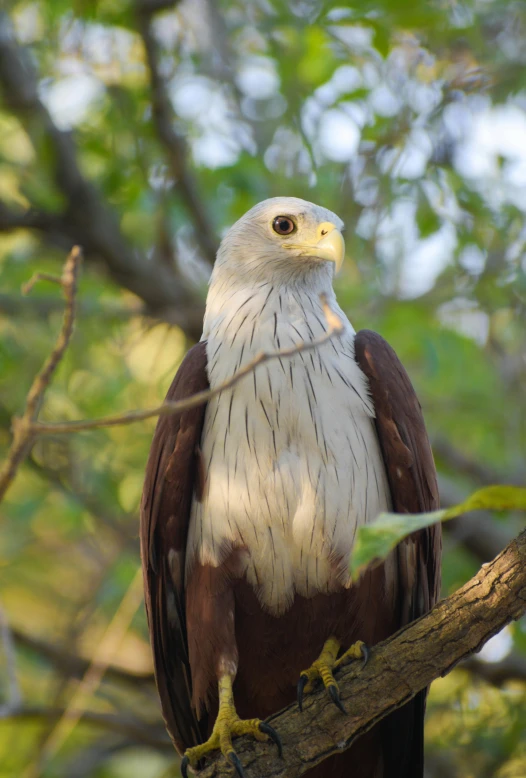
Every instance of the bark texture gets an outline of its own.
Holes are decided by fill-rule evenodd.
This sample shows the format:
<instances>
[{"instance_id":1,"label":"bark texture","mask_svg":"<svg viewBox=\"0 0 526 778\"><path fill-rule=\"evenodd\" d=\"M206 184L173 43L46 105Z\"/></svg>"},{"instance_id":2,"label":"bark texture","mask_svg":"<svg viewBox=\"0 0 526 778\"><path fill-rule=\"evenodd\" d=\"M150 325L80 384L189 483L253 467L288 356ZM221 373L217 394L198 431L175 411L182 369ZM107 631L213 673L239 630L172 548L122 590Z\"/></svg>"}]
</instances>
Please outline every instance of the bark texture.
<instances>
[{"instance_id":1,"label":"bark texture","mask_svg":"<svg viewBox=\"0 0 526 778\"><path fill-rule=\"evenodd\" d=\"M304 712L300 713L295 703L267 719L282 737L284 758L278 759L273 745L242 738L235 741L235 747L244 769L246 778L296 778L329 756L349 747L353 741L393 710L404 704L435 679L448 673L460 660L478 650L508 623L524 614L526 607L526 529L491 562L482 566L477 575L451 596L437 604L432 611L372 650L369 664L362 671L353 664L344 668L337 675L343 704L348 712L346 716L339 712L323 690L319 689L305 700ZM222 757L207 765L199 774L199 778L231 778L232 768Z\"/></svg>"}]
</instances>

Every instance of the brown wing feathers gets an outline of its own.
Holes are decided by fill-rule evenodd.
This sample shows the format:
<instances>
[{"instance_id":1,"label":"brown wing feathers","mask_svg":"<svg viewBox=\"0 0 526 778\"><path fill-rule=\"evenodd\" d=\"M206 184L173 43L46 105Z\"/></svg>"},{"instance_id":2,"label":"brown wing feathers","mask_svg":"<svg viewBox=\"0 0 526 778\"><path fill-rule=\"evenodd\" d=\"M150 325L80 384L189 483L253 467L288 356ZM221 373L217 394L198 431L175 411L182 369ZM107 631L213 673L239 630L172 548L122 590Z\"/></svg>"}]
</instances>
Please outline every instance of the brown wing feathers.
<instances>
[{"instance_id":1,"label":"brown wing feathers","mask_svg":"<svg viewBox=\"0 0 526 778\"><path fill-rule=\"evenodd\" d=\"M206 405L203 405L179 415L161 416L157 424L147 465L141 510L141 549L143 565L146 607L153 653L156 678L167 728L179 752L201 742L206 728L206 720L198 721L190 705L192 694L187 648L184 585L185 549L192 498L199 475L198 454ZM180 400L208 387L206 364L206 344L202 342L193 347L185 357L168 392L166 400Z\"/></svg>"},{"instance_id":2,"label":"brown wing feathers","mask_svg":"<svg viewBox=\"0 0 526 778\"><path fill-rule=\"evenodd\" d=\"M406 372L394 351L382 337L372 331L362 330L357 334L355 342L355 355L359 365L368 378L376 414L376 426L388 476L394 510L401 513L437 510L439 503L438 488L434 461L419 402ZM433 605L440 593L440 571L438 563L441 549L439 524L410 536L412 541L421 543L427 570L427 586L429 590L429 605Z\"/></svg>"},{"instance_id":3,"label":"brown wing feathers","mask_svg":"<svg viewBox=\"0 0 526 778\"><path fill-rule=\"evenodd\" d=\"M355 358L368 379L376 414L376 426L390 487L393 509L399 513L430 511L438 508L439 500L435 466L419 402L406 372L394 351L382 337L372 331L362 330L357 334L355 342ZM397 549L400 627L430 610L440 595L441 528L439 524L409 536ZM384 720L384 746L385 778L420 778L423 774L423 725L426 691L422 691L413 701Z\"/></svg>"}]
</instances>

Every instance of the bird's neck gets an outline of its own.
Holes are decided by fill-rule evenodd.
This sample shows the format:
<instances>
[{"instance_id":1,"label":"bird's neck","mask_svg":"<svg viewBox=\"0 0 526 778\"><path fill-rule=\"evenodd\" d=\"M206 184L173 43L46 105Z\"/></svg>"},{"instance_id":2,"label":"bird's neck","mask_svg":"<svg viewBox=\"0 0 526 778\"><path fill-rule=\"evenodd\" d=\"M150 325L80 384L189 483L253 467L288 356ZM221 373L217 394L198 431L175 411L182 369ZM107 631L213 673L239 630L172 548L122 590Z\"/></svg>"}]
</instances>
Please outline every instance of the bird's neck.
<instances>
[{"instance_id":1,"label":"bird's neck","mask_svg":"<svg viewBox=\"0 0 526 778\"><path fill-rule=\"evenodd\" d=\"M332 283L333 269L331 263L320 263L301 274L294 268L289 274L284 272L261 280L251 281L241 274L220 266L215 268L210 284L206 305L203 338L208 338L212 335L227 337L233 337L237 328L243 323L256 321L261 325L278 315L282 327L288 317L298 318L303 310L306 314L321 310L320 296L324 295L329 303L337 305Z\"/></svg>"},{"instance_id":2,"label":"bird's neck","mask_svg":"<svg viewBox=\"0 0 526 778\"><path fill-rule=\"evenodd\" d=\"M261 351L272 352L281 349L294 347L321 337L328 328L324 313L320 295L325 294L330 307L345 321L351 334L353 331L337 304L330 277L319 274L317 278L308 279L313 283L277 284L265 282L248 287L216 277L210 287L207 302L203 336L208 341L209 373L212 384L224 381Z\"/></svg>"}]
</instances>

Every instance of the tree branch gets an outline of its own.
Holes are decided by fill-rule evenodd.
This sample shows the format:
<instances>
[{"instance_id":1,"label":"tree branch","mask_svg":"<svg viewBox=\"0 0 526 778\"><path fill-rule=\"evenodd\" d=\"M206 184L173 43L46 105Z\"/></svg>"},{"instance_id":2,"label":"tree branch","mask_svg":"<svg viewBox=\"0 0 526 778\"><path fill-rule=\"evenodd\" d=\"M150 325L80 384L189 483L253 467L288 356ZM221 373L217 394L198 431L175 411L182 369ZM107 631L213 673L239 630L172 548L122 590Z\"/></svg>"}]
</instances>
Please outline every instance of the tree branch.
<instances>
[{"instance_id":1,"label":"tree branch","mask_svg":"<svg viewBox=\"0 0 526 778\"><path fill-rule=\"evenodd\" d=\"M17 295L0 292L0 313L13 317L21 317L26 321L31 318L41 318L45 319L52 313L63 310L63 304L58 298L50 296L41 296L31 299L24 298ZM138 300L136 305L122 305L105 302L93 298L79 302L78 309L82 317L92 316L110 321L126 321L133 317L142 316L146 313L142 305Z\"/></svg>"},{"instance_id":2,"label":"tree branch","mask_svg":"<svg viewBox=\"0 0 526 778\"><path fill-rule=\"evenodd\" d=\"M80 677L84 675L92 663L88 659L68 651L59 646L27 634L17 629L12 629L12 636L18 648L24 648L46 659L47 661L72 677ZM141 673L128 670L118 665L110 663L105 669L105 679L112 682L129 684L136 689L153 689L153 673Z\"/></svg>"},{"instance_id":3,"label":"tree branch","mask_svg":"<svg viewBox=\"0 0 526 778\"><path fill-rule=\"evenodd\" d=\"M180 4L181 0L138 0L138 10L150 14L151 14L172 9Z\"/></svg>"},{"instance_id":4,"label":"tree branch","mask_svg":"<svg viewBox=\"0 0 526 778\"><path fill-rule=\"evenodd\" d=\"M500 687L509 681L520 681L526 684L526 657L516 652L512 652L505 658L497 662L489 662L483 661L474 657L470 657L462 662L461 669L466 670L487 682L495 686Z\"/></svg>"},{"instance_id":5,"label":"tree branch","mask_svg":"<svg viewBox=\"0 0 526 778\"><path fill-rule=\"evenodd\" d=\"M318 348L329 340L343 331L344 324L340 319L330 308L324 295L320 295L321 303L328 325L327 330L319 337L310 341L305 341L288 348L284 348L271 352L260 352L251 360L237 371L227 380L211 389L202 391L180 401L172 402L167 402L155 408L144 410L138 410L98 419L51 423L35 422L31 425L31 430L34 435L55 434L67 434L83 431L124 425L164 415L178 414L199 406L207 402L215 396L230 388L261 365L272 360L290 357L297 354Z\"/></svg>"},{"instance_id":6,"label":"tree branch","mask_svg":"<svg viewBox=\"0 0 526 778\"><path fill-rule=\"evenodd\" d=\"M63 214L48 214L33 210L17 212L2 206L0 210L0 229L8 230L25 227L53 235L63 234L69 249L74 242L82 245L89 259L101 259L114 280L140 297L156 315L164 317L169 310L169 319L178 325L196 341L201 335L204 303L198 293L165 265L151 261L129 246L121 232L116 214L101 198L95 186L83 176L77 161L77 151L72 134L58 129L38 95L37 74L25 50L17 44L8 15L0 10L0 83L7 105L24 125L37 151L43 140L52 152L52 161L56 183L67 205Z\"/></svg>"},{"instance_id":7,"label":"tree branch","mask_svg":"<svg viewBox=\"0 0 526 778\"><path fill-rule=\"evenodd\" d=\"M435 679L446 674L463 658L480 649L488 639L497 633L509 622L520 617L526 611L526 530L519 537L510 543L498 557L484 567L458 591L438 604L431 612L372 649L370 662L362 669L356 668L354 663L342 669L338 679L342 700L349 714L344 716L335 707L324 690L318 690L305 701L303 715L295 703L268 719L283 741L284 760L278 759L273 746L244 738L236 740L236 750L243 766L246 778L296 778L329 756L344 750L357 738L394 710L406 703ZM199 774L199 778L231 778L231 765L222 757L207 765Z\"/></svg>"},{"instance_id":8,"label":"tree branch","mask_svg":"<svg viewBox=\"0 0 526 778\"><path fill-rule=\"evenodd\" d=\"M17 229L30 229L50 233L65 233L67 229L61 216L50 212L30 208L26 210L14 210L10 208L4 203L0 201L0 230L5 232Z\"/></svg>"},{"instance_id":9,"label":"tree branch","mask_svg":"<svg viewBox=\"0 0 526 778\"><path fill-rule=\"evenodd\" d=\"M514 474L494 469L475 460L471 459L442 436L438 436L433 439L432 444L433 451L437 459L442 461L453 473L467 476L478 484L485 486L505 481L511 485L523 485L526 480L526 471L525 467L519 468Z\"/></svg>"},{"instance_id":10,"label":"tree branch","mask_svg":"<svg viewBox=\"0 0 526 778\"><path fill-rule=\"evenodd\" d=\"M126 735L136 743L141 743L156 749L173 752L173 747L163 727L159 727L135 718L93 711L82 711L82 719L83 723L99 727L104 730ZM19 721L58 721L64 717L74 719L78 718L78 711L57 707L35 706L22 706L16 710L0 714L0 720Z\"/></svg>"},{"instance_id":11,"label":"tree branch","mask_svg":"<svg viewBox=\"0 0 526 778\"><path fill-rule=\"evenodd\" d=\"M0 640L2 647L4 671L5 683L5 701L0 706L0 718L3 713L19 708L22 700L22 697L17 675L16 658L14 646L13 633L8 622L7 616L1 604L0 605Z\"/></svg>"},{"instance_id":12,"label":"tree branch","mask_svg":"<svg viewBox=\"0 0 526 778\"><path fill-rule=\"evenodd\" d=\"M26 398L25 410L22 416L13 419L13 441L5 463L0 473L0 502L16 474L18 468L30 450L35 438L34 426L37 422L40 406L49 383L69 344L73 332L77 283L79 270L82 257L79 247L74 247L65 263L61 278L38 274L29 281L25 288L28 292L39 278L45 278L61 285L66 301L62 327L53 350L40 371L35 378Z\"/></svg>"},{"instance_id":13,"label":"tree branch","mask_svg":"<svg viewBox=\"0 0 526 778\"><path fill-rule=\"evenodd\" d=\"M176 132L174 126L174 114L166 87L165 81L161 74L157 44L152 30L151 15L159 9L155 3L138 2L137 7L138 28L143 41L149 71L152 97L152 114L158 137L166 152L170 170L190 216L194 224L196 239L205 258L212 267L218 247L214 237L214 231L197 190L197 184L188 168L187 161L188 154L184 140Z\"/></svg>"}]
</instances>

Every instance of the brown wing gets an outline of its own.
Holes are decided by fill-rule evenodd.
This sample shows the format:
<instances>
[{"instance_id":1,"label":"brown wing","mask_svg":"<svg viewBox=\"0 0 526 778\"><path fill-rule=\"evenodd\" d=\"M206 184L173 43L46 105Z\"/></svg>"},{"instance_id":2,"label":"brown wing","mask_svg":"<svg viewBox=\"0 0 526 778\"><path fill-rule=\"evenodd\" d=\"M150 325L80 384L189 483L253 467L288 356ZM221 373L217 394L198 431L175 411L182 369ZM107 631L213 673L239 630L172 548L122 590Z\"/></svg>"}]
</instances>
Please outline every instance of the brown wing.
<instances>
[{"instance_id":1,"label":"brown wing","mask_svg":"<svg viewBox=\"0 0 526 778\"><path fill-rule=\"evenodd\" d=\"M368 379L376 415L376 427L388 478L394 512L413 513L435 510L439 505L438 489L435 465L420 405L406 371L393 350L381 336L369 330L358 331L355 341L355 358ZM437 524L409 536L397 548L399 599L399 625L403 626L427 612L436 602L440 595L441 525ZM385 725L387 763L395 765L393 775L415 778L423 774L423 722L426 692L422 692L410 703L387 719Z\"/></svg>"},{"instance_id":2,"label":"brown wing","mask_svg":"<svg viewBox=\"0 0 526 778\"><path fill-rule=\"evenodd\" d=\"M148 460L141 506L141 546L146 606L156 679L166 725L175 746L180 752L202 741L206 726L204 718L198 721L191 707L192 689L187 647L184 588L185 551L192 499L199 479L199 449L206 405L179 414L162 416L158 420ZM206 344L202 341L190 350L183 361L168 392L166 400L179 400L208 388Z\"/></svg>"}]
</instances>

